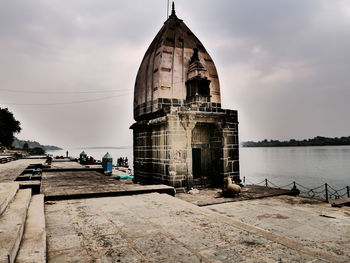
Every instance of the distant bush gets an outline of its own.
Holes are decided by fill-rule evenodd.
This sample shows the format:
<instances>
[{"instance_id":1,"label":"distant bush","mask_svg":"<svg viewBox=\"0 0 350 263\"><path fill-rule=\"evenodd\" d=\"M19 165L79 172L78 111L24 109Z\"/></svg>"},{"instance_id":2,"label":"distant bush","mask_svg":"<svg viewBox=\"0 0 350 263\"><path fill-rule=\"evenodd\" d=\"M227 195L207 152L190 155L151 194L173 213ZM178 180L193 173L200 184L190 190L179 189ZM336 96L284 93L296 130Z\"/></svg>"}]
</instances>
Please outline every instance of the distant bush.
<instances>
[{"instance_id":1,"label":"distant bush","mask_svg":"<svg viewBox=\"0 0 350 263\"><path fill-rule=\"evenodd\" d=\"M34 148L38 147L48 151L53 150L61 150L63 149L56 146L48 145L42 145L38 142L37 141L23 140L19 140L18 138L14 137L14 140L12 144L12 147L16 149L25 149L25 145L27 145L29 149L30 148Z\"/></svg>"},{"instance_id":2,"label":"distant bush","mask_svg":"<svg viewBox=\"0 0 350 263\"><path fill-rule=\"evenodd\" d=\"M34 147L36 148L30 149L30 153L33 155L45 155L45 151L44 149L39 147Z\"/></svg>"}]
</instances>

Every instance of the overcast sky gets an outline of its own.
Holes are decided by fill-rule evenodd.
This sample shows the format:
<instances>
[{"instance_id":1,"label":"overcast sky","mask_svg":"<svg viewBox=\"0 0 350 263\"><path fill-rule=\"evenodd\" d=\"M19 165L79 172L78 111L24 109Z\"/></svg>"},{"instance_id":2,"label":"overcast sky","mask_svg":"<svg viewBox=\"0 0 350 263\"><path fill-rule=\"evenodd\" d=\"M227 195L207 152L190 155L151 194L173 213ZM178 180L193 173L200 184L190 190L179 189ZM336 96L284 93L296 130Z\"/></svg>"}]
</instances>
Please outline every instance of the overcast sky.
<instances>
[{"instance_id":1,"label":"overcast sky","mask_svg":"<svg viewBox=\"0 0 350 263\"><path fill-rule=\"evenodd\" d=\"M166 19L166 0L140 0L130 1L108 0L0 0L0 107L8 107L22 124L22 130L18 138L36 140L44 144L53 144L63 147L132 145L132 131L128 128L133 122L133 92L135 77L145 51ZM329 136L350 136L350 49L350 0L176 0L176 13L202 42L212 57L217 67L221 86L223 108L238 109L241 141L268 139L310 138L318 135Z\"/></svg>"}]
</instances>

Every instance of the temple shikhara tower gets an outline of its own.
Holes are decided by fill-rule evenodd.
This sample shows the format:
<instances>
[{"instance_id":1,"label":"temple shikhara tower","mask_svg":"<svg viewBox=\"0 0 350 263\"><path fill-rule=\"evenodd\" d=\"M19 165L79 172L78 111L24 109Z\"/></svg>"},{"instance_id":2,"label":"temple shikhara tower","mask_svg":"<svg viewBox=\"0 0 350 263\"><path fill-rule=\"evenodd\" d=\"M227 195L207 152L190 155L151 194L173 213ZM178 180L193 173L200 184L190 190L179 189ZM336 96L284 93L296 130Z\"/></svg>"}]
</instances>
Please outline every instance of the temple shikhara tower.
<instances>
[{"instance_id":1,"label":"temple shikhara tower","mask_svg":"<svg viewBox=\"0 0 350 263\"><path fill-rule=\"evenodd\" d=\"M142 61L136 78L134 94L134 118L136 122L132 125L134 146L134 180L143 183L159 183L171 185L177 188L205 187L222 186L224 177L231 176L235 182L239 182L238 121L236 110L221 109L220 85L215 64L203 45L182 20L175 15L174 3L172 12L150 45Z\"/></svg>"}]
</instances>

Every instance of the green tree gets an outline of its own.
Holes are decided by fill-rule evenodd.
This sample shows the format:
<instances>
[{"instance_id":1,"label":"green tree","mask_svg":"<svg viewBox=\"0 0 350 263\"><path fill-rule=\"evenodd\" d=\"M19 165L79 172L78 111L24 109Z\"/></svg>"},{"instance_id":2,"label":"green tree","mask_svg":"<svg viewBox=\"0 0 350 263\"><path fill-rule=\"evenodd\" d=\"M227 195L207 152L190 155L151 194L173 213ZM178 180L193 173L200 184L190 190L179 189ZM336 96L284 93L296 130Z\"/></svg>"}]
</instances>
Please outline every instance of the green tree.
<instances>
[{"instance_id":1,"label":"green tree","mask_svg":"<svg viewBox=\"0 0 350 263\"><path fill-rule=\"evenodd\" d=\"M14 139L14 134L19 132L21 131L20 122L15 119L12 113L6 108L0 108L0 146L11 147L12 144Z\"/></svg>"}]
</instances>

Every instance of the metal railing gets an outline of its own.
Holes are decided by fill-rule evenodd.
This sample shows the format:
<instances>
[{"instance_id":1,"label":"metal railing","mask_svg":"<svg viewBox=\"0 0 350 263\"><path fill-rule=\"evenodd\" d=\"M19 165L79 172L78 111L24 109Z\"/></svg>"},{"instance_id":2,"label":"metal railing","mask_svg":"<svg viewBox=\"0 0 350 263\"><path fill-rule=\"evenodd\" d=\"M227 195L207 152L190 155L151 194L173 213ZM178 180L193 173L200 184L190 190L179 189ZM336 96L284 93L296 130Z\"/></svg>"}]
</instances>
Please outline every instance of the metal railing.
<instances>
[{"instance_id":1,"label":"metal railing","mask_svg":"<svg viewBox=\"0 0 350 263\"><path fill-rule=\"evenodd\" d=\"M267 179L267 178L262 181L258 183L253 182L244 177L243 182L244 184L257 185L262 185L266 187L270 187L282 189L290 189L294 191L299 191L299 195L314 198L322 199L327 201L336 199L345 198L350 198L350 187L346 186L340 189L336 189L330 185L326 183L321 185L317 187L311 188L306 187L294 181L293 182L283 186L279 186Z\"/></svg>"}]
</instances>

